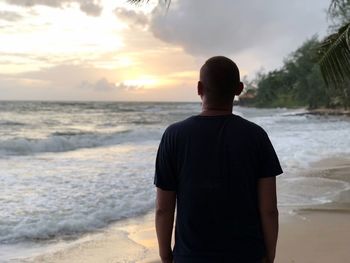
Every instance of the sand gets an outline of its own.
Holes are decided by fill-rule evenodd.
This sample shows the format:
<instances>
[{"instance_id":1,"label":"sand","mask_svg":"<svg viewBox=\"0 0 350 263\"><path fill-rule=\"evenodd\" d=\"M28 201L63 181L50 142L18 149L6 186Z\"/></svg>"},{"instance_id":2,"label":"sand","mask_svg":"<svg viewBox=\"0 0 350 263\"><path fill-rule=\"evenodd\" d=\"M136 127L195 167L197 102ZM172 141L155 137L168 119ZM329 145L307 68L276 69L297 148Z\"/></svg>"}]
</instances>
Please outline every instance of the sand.
<instances>
[{"instance_id":1,"label":"sand","mask_svg":"<svg viewBox=\"0 0 350 263\"><path fill-rule=\"evenodd\" d=\"M157 262L157 249L155 231L153 221L153 213L149 213L143 216L118 222L114 224L104 231L100 233L86 235L78 240L65 245L64 249L59 249L53 248L42 255L24 259L20 259L19 262L62 263L105 263L148 262Z\"/></svg>"},{"instance_id":2,"label":"sand","mask_svg":"<svg viewBox=\"0 0 350 263\"><path fill-rule=\"evenodd\" d=\"M276 263L350 263L350 189L334 203L310 207L292 208L280 207L280 228L276 259ZM57 251L51 251L39 256L21 260L21 262L32 262L71 263L79 262L90 263L105 263L119 262L152 263L159 262L153 218L153 211L145 215L116 223L101 233L89 234ZM321 176L329 179L342 180L350 182L350 160L337 158L325 160L314 164L305 176Z\"/></svg>"},{"instance_id":3,"label":"sand","mask_svg":"<svg viewBox=\"0 0 350 263\"><path fill-rule=\"evenodd\" d=\"M281 218L279 238L276 258L276 262L287 263L345 263L350 262L350 212L338 211L305 210L297 212L299 214L292 217Z\"/></svg>"}]
</instances>

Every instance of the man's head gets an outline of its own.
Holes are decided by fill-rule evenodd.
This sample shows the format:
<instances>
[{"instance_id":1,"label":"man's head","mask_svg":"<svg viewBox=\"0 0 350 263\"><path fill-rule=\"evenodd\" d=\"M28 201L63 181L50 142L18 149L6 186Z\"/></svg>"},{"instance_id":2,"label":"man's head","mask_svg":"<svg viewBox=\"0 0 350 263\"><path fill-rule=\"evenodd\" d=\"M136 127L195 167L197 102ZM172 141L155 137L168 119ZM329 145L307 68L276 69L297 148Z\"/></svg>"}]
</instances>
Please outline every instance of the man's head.
<instances>
[{"instance_id":1,"label":"man's head","mask_svg":"<svg viewBox=\"0 0 350 263\"><path fill-rule=\"evenodd\" d=\"M233 61L228 58L221 56L216 56L208 59L202 67L200 71L200 79L198 83L198 95L200 95L204 103L212 107L217 107L232 106L233 100L235 95L239 95L243 89L243 85L240 81L240 77L239 70L237 66Z\"/></svg>"}]
</instances>

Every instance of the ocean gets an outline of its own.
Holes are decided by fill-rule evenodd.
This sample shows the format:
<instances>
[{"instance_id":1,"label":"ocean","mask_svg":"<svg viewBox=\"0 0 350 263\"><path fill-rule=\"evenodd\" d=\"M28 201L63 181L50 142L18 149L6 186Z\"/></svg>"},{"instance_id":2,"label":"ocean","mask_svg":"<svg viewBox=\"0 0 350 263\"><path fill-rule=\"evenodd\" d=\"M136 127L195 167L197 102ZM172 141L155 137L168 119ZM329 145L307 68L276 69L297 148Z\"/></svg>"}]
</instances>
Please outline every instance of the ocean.
<instances>
[{"instance_id":1,"label":"ocean","mask_svg":"<svg viewBox=\"0 0 350 263\"><path fill-rule=\"evenodd\" d=\"M146 213L154 207L155 190L153 184L154 165L157 148L163 131L169 124L200 113L201 103L102 102L10 102L1 101L0 107L0 262L10 259L18 248L50 243L64 239L71 240L83 234L103 229L113 222ZM328 203L336 200L341 193L350 189L349 183L341 180L332 180L321 177L307 177L303 175L312 163L327 158L350 157L350 119L346 117L322 117L303 114L305 110L273 109L262 109L234 107L234 113L258 124L267 131L279 157L284 173L278 177L279 205L283 207L294 207Z\"/></svg>"}]
</instances>

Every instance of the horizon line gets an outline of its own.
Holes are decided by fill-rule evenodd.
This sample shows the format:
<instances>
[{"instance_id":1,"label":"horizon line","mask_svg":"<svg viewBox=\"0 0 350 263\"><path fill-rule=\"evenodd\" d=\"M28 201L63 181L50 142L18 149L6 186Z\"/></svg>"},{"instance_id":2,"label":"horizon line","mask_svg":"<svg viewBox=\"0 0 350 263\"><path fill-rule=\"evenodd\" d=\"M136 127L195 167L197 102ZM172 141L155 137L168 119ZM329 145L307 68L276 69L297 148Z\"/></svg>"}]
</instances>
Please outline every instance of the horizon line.
<instances>
[{"instance_id":1,"label":"horizon line","mask_svg":"<svg viewBox=\"0 0 350 263\"><path fill-rule=\"evenodd\" d=\"M182 101L164 100L158 100L160 101L154 100L128 100L69 100L71 99L65 100L55 100L47 99L43 100L39 99L32 99L28 100L24 99L0 99L0 103L3 102L129 102L127 103L133 102L137 103L138 102L143 103L147 102L148 103L202 103L199 101Z\"/></svg>"}]
</instances>

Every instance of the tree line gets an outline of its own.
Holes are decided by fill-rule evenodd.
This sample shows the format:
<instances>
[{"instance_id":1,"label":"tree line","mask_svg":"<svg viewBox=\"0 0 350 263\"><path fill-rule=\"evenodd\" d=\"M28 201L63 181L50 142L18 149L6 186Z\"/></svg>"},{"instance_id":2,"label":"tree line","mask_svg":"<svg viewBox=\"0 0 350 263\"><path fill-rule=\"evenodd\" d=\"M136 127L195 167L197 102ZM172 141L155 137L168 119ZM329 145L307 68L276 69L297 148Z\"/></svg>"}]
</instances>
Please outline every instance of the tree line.
<instances>
[{"instance_id":1,"label":"tree line","mask_svg":"<svg viewBox=\"0 0 350 263\"><path fill-rule=\"evenodd\" d=\"M274 70L267 73L258 73L256 79L250 82L245 79L246 89L246 93L241 97L240 104L244 105L260 107L295 107L322 108L350 108L350 4L350 0L334 0L331 4L328 14L333 22L330 26L331 34L321 41L315 36L305 42L284 60L283 66L279 69Z\"/></svg>"},{"instance_id":2,"label":"tree line","mask_svg":"<svg viewBox=\"0 0 350 263\"><path fill-rule=\"evenodd\" d=\"M245 79L246 92L241 98L241 105L261 107L298 107L319 108L346 108L350 107L350 87L349 82L336 86L327 85L322 75L319 64L319 48L321 41L315 36L306 41L295 51L284 60L283 66L279 69L274 70L267 73L258 73L256 79L250 82Z\"/></svg>"}]
</instances>

